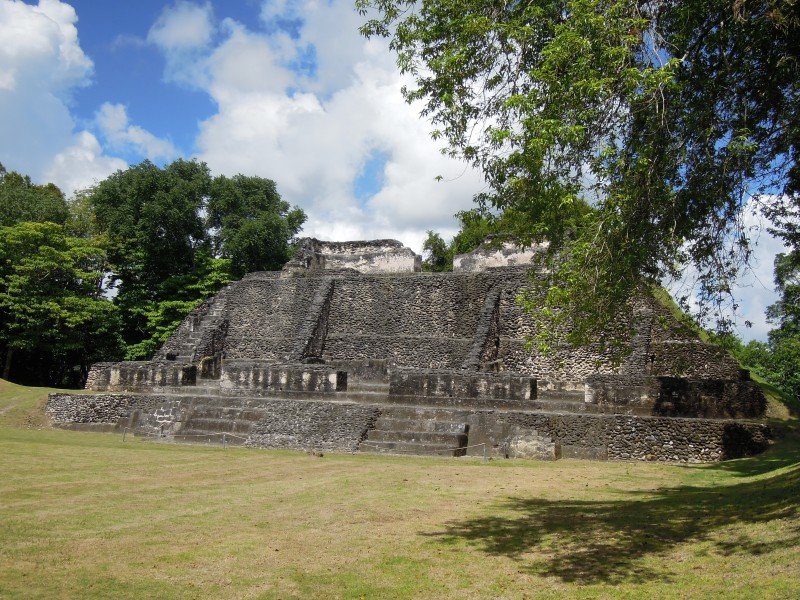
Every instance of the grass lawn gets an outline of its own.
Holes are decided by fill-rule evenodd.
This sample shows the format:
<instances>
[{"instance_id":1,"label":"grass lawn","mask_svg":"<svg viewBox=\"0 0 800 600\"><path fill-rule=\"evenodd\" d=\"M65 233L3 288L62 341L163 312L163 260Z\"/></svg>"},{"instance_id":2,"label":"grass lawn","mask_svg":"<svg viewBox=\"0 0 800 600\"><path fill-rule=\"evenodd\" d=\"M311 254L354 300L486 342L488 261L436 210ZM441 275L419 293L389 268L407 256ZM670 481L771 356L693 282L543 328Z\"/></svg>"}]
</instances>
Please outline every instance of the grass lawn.
<instances>
[{"instance_id":1,"label":"grass lawn","mask_svg":"<svg viewBox=\"0 0 800 600\"><path fill-rule=\"evenodd\" d=\"M119 435L69 432L46 428L42 410L46 389L20 387L0 381L0 598L489 598L582 597L667 598L671 597L800 598L800 436L793 420L783 420L784 437L765 454L754 458L700 466L565 460L556 462L494 461L331 454L320 457L299 453L166 444L129 439L124 443Z\"/></svg>"}]
</instances>

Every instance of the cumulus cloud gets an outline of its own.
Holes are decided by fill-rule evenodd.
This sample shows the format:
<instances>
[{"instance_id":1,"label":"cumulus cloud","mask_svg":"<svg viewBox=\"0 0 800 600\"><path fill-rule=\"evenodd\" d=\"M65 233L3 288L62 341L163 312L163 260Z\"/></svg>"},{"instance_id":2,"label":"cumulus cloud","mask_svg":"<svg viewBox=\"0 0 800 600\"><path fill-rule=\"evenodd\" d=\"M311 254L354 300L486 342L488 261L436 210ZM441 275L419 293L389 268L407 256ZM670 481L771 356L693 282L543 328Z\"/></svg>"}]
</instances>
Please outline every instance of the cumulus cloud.
<instances>
[{"instance_id":1,"label":"cumulus cloud","mask_svg":"<svg viewBox=\"0 0 800 600\"><path fill-rule=\"evenodd\" d=\"M77 16L72 7L57 0L40 0L37 5L29 5L19 0L7 0L0 4L0 90L17 91L34 88L47 90L55 94L63 94L76 85L87 84L94 65L79 46L76 26Z\"/></svg>"},{"instance_id":2,"label":"cumulus cloud","mask_svg":"<svg viewBox=\"0 0 800 600\"><path fill-rule=\"evenodd\" d=\"M179 153L170 141L158 137L139 126L130 124L125 106L121 104L114 104L106 102L100 108L95 116L95 120L100 130L112 148L120 151L131 150L151 160L156 160L160 159L171 160L177 157Z\"/></svg>"},{"instance_id":3,"label":"cumulus cloud","mask_svg":"<svg viewBox=\"0 0 800 600\"><path fill-rule=\"evenodd\" d=\"M52 181L68 194L87 186L116 170L127 166L125 162L105 155L96 137L88 131L75 132L75 122L68 107L74 89L89 84L93 71L93 63L80 47L76 24L78 20L75 10L68 4L55 0L41 0L35 5L15 0L1 0L0 5L0 161L8 168L28 174L36 181Z\"/></svg>"},{"instance_id":4,"label":"cumulus cloud","mask_svg":"<svg viewBox=\"0 0 800 600\"><path fill-rule=\"evenodd\" d=\"M202 87L203 83L202 56L211 42L215 31L213 8L210 3L197 4L183 0L179 0L175 4L166 6L147 34L146 41L160 49L166 58L165 80L192 86Z\"/></svg>"},{"instance_id":5,"label":"cumulus cloud","mask_svg":"<svg viewBox=\"0 0 800 600\"><path fill-rule=\"evenodd\" d=\"M174 5L165 7L157 20L151 28L146 40L168 51L197 49L206 45L211 41L213 30L213 11L209 2L200 5L185 1L178 1Z\"/></svg>"},{"instance_id":6,"label":"cumulus cloud","mask_svg":"<svg viewBox=\"0 0 800 600\"><path fill-rule=\"evenodd\" d=\"M88 187L102 180L115 171L127 168L127 164L124 160L104 155L99 142L94 135L85 130L75 135L73 143L55 156L45 174L44 180L55 183L65 194L71 195L74 191Z\"/></svg>"},{"instance_id":7,"label":"cumulus cloud","mask_svg":"<svg viewBox=\"0 0 800 600\"><path fill-rule=\"evenodd\" d=\"M77 16L71 7L56 0L42 0L35 6L15 0L0 2L0 159L7 167L27 173L36 179L41 177L54 153L72 143L74 123L67 105L71 90L88 82L92 74L93 64L80 48L76 26Z\"/></svg>"},{"instance_id":8,"label":"cumulus cloud","mask_svg":"<svg viewBox=\"0 0 800 600\"><path fill-rule=\"evenodd\" d=\"M472 196L483 189L482 176L460 163L442 155L430 136L430 127L419 118L419 106L407 106L399 91L405 82L396 69L393 57L384 40L365 40L357 33L360 19L349 0L295 2L271 1L262 3L261 26L255 30L231 19L223 19L218 30L220 40L202 53L189 55L181 49L159 44L166 58L165 77L206 91L217 105L217 112L200 124L197 140L198 157L207 162L215 173L234 174L240 172L274 178L283 196L292 203L302 206L310 216L303 233L329 239L396 237L420 251L426 230L433 228L447 236L455 234L454 212L471 206ZM365 170L377 168L381 186L373 195L365 197L355 194ZM180 79L175 73L175 65L180 65ZM206 10L205 5L194 5L196 10ZM435 180L442 174L444 183ZM182 10L191 10L185 2Z\"/></svg>"}]
</instances>

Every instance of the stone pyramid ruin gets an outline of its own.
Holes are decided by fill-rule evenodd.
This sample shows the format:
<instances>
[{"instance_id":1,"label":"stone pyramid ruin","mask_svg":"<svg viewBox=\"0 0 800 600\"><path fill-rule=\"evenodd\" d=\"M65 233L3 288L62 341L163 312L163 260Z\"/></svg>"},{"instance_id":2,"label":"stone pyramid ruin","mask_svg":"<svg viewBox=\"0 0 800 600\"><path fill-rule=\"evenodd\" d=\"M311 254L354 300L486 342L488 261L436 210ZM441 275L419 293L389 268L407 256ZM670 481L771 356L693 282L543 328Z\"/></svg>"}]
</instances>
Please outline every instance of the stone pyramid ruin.
<instances>
[{"instance_id":1,"label":"stone pyramid ruin","mask_svg":"<svg viewBox=\"0 0 800 600\"><path fill-rule=\"evenodd\" d=\"M83 394L51 394L46 411L56 425L76 429L123 430L167 440L326 451L411 453L450 456L470 455L547 458L569 457L625 460L714 461L757 453L768 445L769 430L762 421L766 400L758 387L726 352L701 340L652 297L636 298L628 352L619 365L598 345L578 349L562 348L541 356L527 347L535 325L515 300L527 284L535 249L483 246L472 253L456 257L452 273L422 273L420 257L395 240L333 242L305 239L298 255L279 272L255 272L231 284L193 311L151 361L94 364Z\"/></svg>"}]
</instances>

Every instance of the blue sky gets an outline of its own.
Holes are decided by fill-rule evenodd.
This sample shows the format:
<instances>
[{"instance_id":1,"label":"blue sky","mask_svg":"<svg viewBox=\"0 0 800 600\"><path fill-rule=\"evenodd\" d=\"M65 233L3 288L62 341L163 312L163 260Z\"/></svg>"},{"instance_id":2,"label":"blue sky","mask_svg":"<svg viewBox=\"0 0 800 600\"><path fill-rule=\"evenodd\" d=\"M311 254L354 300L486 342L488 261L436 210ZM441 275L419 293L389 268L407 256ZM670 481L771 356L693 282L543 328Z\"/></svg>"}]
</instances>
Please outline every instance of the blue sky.
<instances>
[{"instance_id":1,"label":"blue sky","mask_svg":"<svg viewBox=\"0 0 800 600\"><path fill-rule=\"evenodd\" d=\"M361 22L350 0L171 0L0 0L0 161L8 168L30 174L37 181L53 181L68 193L91 185L114 171L149 158L159 164L181 157L204 160L215 175L242 173L272 178L285 199L305 209L309 217L304 234L332 240L396 237L419 252L427 229L439 230L446 238L455 233L454 213L470 207L472 197L486 188L480 174L441 154L416 106L406 105L399 89L410 82L400 75L385 41L362 39L357 30ZM754 273L743 281L741 318L757 325L741 332L745 338L766 336L763 310L772 300L772 258L781 245L767 235L761 236Z\"/></svg>"}]
</instances>

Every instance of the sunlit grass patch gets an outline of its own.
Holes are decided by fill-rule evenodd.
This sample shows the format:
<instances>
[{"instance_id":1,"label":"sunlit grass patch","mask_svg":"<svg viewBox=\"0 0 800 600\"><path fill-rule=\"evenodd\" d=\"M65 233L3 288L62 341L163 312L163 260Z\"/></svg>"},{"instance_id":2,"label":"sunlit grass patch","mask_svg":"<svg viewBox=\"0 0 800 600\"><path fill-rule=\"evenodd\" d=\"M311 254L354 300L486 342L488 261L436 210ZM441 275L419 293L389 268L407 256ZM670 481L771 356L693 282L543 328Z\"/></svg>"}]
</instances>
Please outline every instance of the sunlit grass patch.
<instances>
[{"instance_id":1,"label":"sunlit grass patch","mask_svg":"<svg viewBox=\"0 0 800 600\"><path fill-rule=\"evenodd\" d=\"M548 462L326 454L321 457L297 452L156 443L106 434L28 428L0 424L0 597L342 598L707 597L724 593L739 597L796 597L800 592L800 518L797 513L800 443L793 421L785 422L785 436L762 456L711 465L682 465L565 460ZM5 407L13 393L22 412L40 410L44 392L5 387L0 400Z\"/></svg>"}]
</instances>

